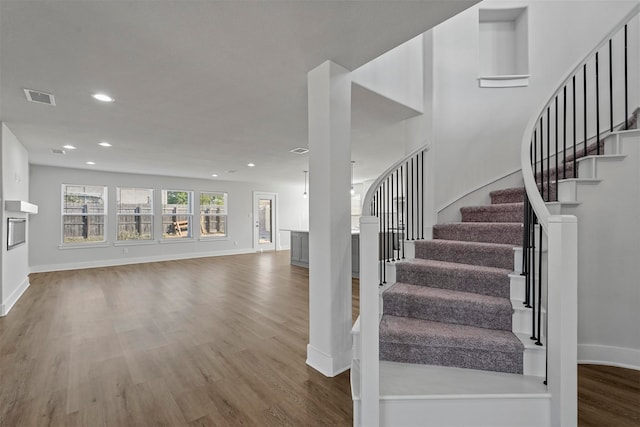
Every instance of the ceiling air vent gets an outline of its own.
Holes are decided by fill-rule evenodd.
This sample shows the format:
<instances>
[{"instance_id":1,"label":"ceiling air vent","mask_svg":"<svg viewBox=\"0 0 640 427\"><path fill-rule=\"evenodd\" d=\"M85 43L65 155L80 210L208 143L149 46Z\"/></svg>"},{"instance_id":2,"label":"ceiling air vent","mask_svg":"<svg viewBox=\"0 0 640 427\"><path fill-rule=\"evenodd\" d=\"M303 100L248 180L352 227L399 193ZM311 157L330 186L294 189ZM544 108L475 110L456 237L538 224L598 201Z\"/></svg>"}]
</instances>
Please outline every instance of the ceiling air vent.
<instances>
[{"instance_id":1,"label":"ceiling air vent","mask_svg":"<svg viewBox=\"0 0 640 427\"><path fill-rule=\"evenodd\" d=\"M25 94L28 101L55 106L55 97L51 94L29 89L24 89Z\"/></svg>"},{"instance_id":2,"label":"ceiling air vent","mask_svg":"<svg viewBox=\"0 0 640 427\"><path fill-rule=\"evenodd\" d=\"M309 152L309 149L307 148L299 147L290 150L291 153L300 154L305 154Z\"/></svg>"},{"instance_id":3,"label":"ceiling air vent","mask_svg":"<svg viewBox=\"0 0 640 427\"><path fill-rule=\"evenodd\" d=\"M66 154L66 151L62 149L60 149L54 148L56 149L51 149L51 152L55 154L64 155Z\"/></svg>"}]
</instances>

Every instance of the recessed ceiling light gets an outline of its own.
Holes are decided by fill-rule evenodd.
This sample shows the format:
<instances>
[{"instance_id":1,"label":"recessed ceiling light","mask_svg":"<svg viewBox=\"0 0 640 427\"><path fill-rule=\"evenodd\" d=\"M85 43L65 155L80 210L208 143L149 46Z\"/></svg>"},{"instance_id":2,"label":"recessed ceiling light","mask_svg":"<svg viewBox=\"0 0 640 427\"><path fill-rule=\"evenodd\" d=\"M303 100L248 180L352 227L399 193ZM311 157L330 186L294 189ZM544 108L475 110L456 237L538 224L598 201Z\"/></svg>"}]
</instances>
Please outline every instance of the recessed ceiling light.
<instances>
[{"instance_id":1,"label":"recessed ceiling light","mask_svg":"<svg viewBox=\"0 0 640 427\"><path fill-rule=\"evenodd\" d=\"M102 93L96 93L91 96L95 99L102 102L113 102L114 100L113 98L106 94Z\"/></svg>"},{"instance_id":2,"label":"recessed ceiling light","mask_svg":"<svg viewBox=\"0 0 640 427\"><path fill-rule=\"evenodd\" d=\"M113 147L111 146L113 145L108 142L102 141L97 144L103 147Z\"/></svg>"},{"instance_id":3,"label":"recessed ceiling light","mask_svg":"<svg viewBox=\"0 0 640 427\"><path fill-rule=\"evenodd\" d=\"M88 165L95 165L96 163L92 161L91 161L84 162Z\"/></svg>"},{"instance_id":4,"label":"recessed ceiling light","mask_svg":"<svg viewBox=\"0 0 640 427\"><path fill-rule=\"evenodd\" d=\"M76 150L74 149L78 148L72 145L69 144L65 145L64 144L63 148L71 150Z\"/></svg>"},{"instance_id":5,"label":"recessed ceiling light","mask_svg":"<svg viewBox=\"0 0 640 427\"><path fill-rule=\"evenodd\" d=\"M218 174L215 174L215 173L210 176L214 177L218 177Z\"/></svg>"},{"instance_id":6,"label":"recessed ceiling light","mask_svg":"<svg viewBox=\"0 0 640 427\"><path fill-rule=\"evenodd\" d=\"M253 163L248 163L247 166L250 167L255 167L255 164Z\"/></svg>"}]
</instances>

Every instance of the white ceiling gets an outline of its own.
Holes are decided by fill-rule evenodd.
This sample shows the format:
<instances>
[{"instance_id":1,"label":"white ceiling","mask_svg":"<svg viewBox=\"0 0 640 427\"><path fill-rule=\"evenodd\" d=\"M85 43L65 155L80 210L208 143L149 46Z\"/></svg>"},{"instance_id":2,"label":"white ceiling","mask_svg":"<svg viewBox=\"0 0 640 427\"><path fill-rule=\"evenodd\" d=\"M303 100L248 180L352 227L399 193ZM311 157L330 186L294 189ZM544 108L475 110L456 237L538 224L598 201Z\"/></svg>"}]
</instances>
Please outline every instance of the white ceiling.
<instances>
[{"instance_id":1,"label":"white ceiling","mask_svg":"<svg viewBox=\"0 0 640 427\"><path fill-rule=\"evenodd\" d=\"M250 1L135 0L131 1L1 0L0 5L0 120L6 123L28 150L31 163L35 164L213 179L210 174L219 173L219 180L301 182L308 157L289 153L290 148L307 147L307 72L328 59L352 70L473 4L475 0L318 1L314 0ZM393 147L369 146L367 135L402 118L391 106L375 97L356 91L354 97L352 158L358 162L355 172L356 181L371 179L402 153L389 152ZM56 107L26 102L23 87L55 94ZM101 104L89 96L99 90L108 93L117 100L111 104ZM67 143L79 147L62 157L50 151ZM106 149L96 145L101 141L109 141L114 147ZM258 164L254 169L246 166L249 161ZM97 162L95 166L84 165L89 160Z\"/></svg>"}]
</instances>

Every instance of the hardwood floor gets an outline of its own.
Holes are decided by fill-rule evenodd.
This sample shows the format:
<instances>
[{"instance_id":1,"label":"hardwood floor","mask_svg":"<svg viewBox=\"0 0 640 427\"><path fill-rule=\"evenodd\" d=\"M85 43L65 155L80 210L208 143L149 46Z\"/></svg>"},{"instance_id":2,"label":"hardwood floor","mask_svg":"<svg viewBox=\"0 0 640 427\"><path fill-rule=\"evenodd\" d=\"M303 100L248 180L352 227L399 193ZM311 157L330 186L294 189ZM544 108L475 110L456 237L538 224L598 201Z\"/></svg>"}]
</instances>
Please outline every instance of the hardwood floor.
<instances>
[{"instance_id":1,"label":"hardwood floor","mask_svg":"<svg viewBox=\"0 0 640 427\"><path fill-rule=\"evenodd\" d=\"M237 425L280 426L352 425L352 408L348 372L329 379L305 365L308 336L308 269L290 266L288 251L36 274L30 276L31 286L7 317L0 318L0 426L226 426ZM579 367L579 426L639 426L640 372L615 368L584 365ZM354 280L354 320L357 316L358 288Z\"/></svg>"},{"instance_id":2,"label":"hardwood floor","mask_svg":"<svg viewBox=\"0 0 640 427\"><path fill-rule=\"evenodd\" d=\"M640 427L640 371L609 366L589 365L578 365L578 414L579 426L586 427L601 427L605 426L618 427Z\"/></svg>"},{"instance_id":3,"label":"hardwood floor","mask_svg":"<svg viewBox=\"0 0 640 427\"><path fill-rule=\"evenodd\" d=\"M31 275L31 286L7 317L0 319L0 426L109 426L308 425L351 425L352 409L348 371L335 378L326 378L305 364L308 335L308 269L289 266L289 252L278 252L38 274Z\"/></svg>"}]
</instances>

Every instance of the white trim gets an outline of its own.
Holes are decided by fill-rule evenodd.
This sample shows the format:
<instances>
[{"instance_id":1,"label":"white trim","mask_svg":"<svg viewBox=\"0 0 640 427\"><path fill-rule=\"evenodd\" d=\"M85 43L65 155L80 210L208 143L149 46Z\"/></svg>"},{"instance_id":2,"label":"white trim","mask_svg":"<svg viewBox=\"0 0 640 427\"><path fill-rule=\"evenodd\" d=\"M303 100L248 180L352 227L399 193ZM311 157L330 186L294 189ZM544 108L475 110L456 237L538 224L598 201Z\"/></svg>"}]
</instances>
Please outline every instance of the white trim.
<instances>
[{"instance_id":1,"label":"white trim","mask_svg":"<svg viewBox=\"0 0 640 427\"><path fill-rule=\"evenodd\" d=\"M196 240L195 238L191 237L180 237L176 238L164 238L159 241L160 244L165 244L182 243L195 242Z\"/></svg>"},{"instance_id":2,"label":"white trim","mask_svg":"<svg viewBox=\"0 0 640 427\"><path fill-rule=\"evenodd\" d=\"M74 263L56 264L33 266L30 267L30 272L34 273L80 269L126 265L154 262L199 258L233 255L254 253L255 251L251 248L243 249L206 252L199 252L183 254L172 254L130 258L93 261Z\"/></svg>"},{"instance_id":3,"label":"white trim","mask_svg":"<svg viewBox=\"0 0 640 427\"><path fill-rule=\"evenodd\" d=\"M328 377L334 377L345 371L350 369L351 364L352 352L350 349L337 358L332 357L319 350L310 344L307 344L307 355L306 364Z\"/></svg>"},{"instance_id":4,"label":"white trim","mask_svg":"<svg viewBox=\"0 0 640 427\"><path fill-rule=\"evenodd\" d=\"M521 87L525 87L529 85L529 75L505 75L503 76L482 76L478 78L479 83L479 87L484 88L498 88Z\"/></svg>"},{"instance_id":5,"label":"white trim","mask_svg":"<svg viewBox=\"0 0 640 427\"><path fill-rule=\"evenodd\" d=\"M15 304L28 288L30 285L29 279L27 276L23 281L17 289L7 298L6 302L0 305L0 317L6 316Z\"/></svg>"},{"instance_id":6,"label":"white trim","mask_svg":"<svg viewBox=\"0 0 640 427\"><path fill-rule=\"evenodd\" d=\"M591 344L578 344L578 364L595 364L613 366L636 370L640 370L640 350L636 349L620 347Z\"/></svg>"},{"instance_id":7,"label":"white trim","mask_svg":"<svg viewBox=\"0 0 640 427\"><path fill-rule=\"evenodd\" d=\"M219 241L229 241L230 239L228 235L226 236L217 237L215 236L202 236L197 239L202 242Z\"/></svg>"},{"instance_id":8,"label":"white trim","mask_svg":"<svg viewBox=\"0 0 640 427\"><path fill-rule=\"evenodd\" d=\"M141 239L139 240L133 239L129 240L119 240L113 243L113 247L126 246L127 246L150 245L159 243L159 241L158 240L150 239Z\"/></svg>"},{"instance_id":9,"label":"white trim","mask_svg":"<svg viewBox=\"0 0 640 427\"><path fill-rule=\"evenodd\" d=\"M109 247L112 245L107 241L101 241L103 242L98 242L92 243L94 242L80 243L63 243L57 246L59 249L64 250L75 249L96 248L100 248Z\"/></svg>"},{"instance_id":10,"label":"white trim","mask_svg":"<svg viewBox=\"0 0 640 427\"><path fill-rule=\"evenodd\" d=\"M463 198L471 194L497 182L501 180L509 177L521 171L521 167L511 171L493 178L465 192L460 194L447 202L436 209L436 216L445 209L457 202Z\"/></svg>"}]
</instances>

